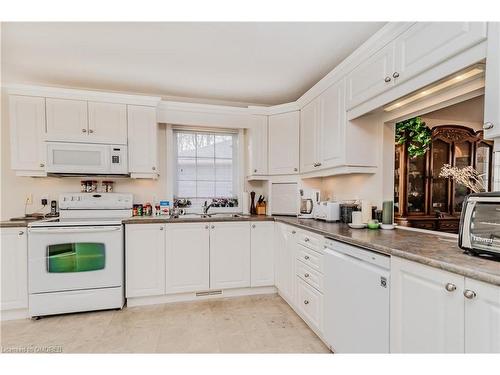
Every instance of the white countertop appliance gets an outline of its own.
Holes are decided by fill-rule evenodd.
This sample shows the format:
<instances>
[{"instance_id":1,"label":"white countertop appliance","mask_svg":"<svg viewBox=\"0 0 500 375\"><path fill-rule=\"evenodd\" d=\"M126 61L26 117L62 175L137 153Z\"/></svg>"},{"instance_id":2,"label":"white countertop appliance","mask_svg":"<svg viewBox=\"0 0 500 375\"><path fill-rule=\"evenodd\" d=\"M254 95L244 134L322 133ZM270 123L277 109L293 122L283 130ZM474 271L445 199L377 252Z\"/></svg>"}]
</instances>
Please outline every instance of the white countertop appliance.
<instances>
[{"instance_id":1,"label":"white countertop appliance","mask_svg":"<svg viewBox=\"0 0 500 375\"><path fill-rule=\"evenodd\" d=\"M122 219L132 216L133 194L109 193L71 193L59 195L60 217L30 223L28 230L29 312L31 317L74 312L118 308L122 308L124 303L124 249Z\"/></svg>"},{"instance_id":2,"label":"white countertop appliance","mask_svg":"<svg viewBox=\"0 0 500 375\"><path fill-rule=\"evenodd\" d=\"M328 222L334 222L340 220L340 202L325 201L321 201L316 207L314 211L314 218L318 220L322 220Z\"/></svg>"},{"instance_id":3,"label":"white countertop appliance","mask_svg":"<svg viewBox=\"0 0 500 375\"><path fill-rule=\"evenodd\" d=\"M316 189L300 189L299 192L300 199L299 204L299 212L297 217L302 219L309 218L314 218L314 213L318 204L320 200L320 191Z\"/></svg>"},{"instance_id":4,"label":"white countertop appliance","mask_svg":"<svg viewBox=\"0 0 500 375\"><path fill-rule=\"evenodd\" d=\"M337 241L326 238L325 247L325 304L324 317L325 339L335 353L389 353L390 321L390 257L385 255L366 250Z\"/></svg>"},{"instance_id":5,"label":"white countertop appliance","mask_svg":"<svg viewBox=\"0 0 500 375\"><path fill-rule=\"evenodd\" d=\"M459 246L468 253L474 255L485 255L491 257L500 258L500 192L493 192L491 193L480 193L468 195L463 205L460 223L459 240Z\"/></svg>"}]
</instances>

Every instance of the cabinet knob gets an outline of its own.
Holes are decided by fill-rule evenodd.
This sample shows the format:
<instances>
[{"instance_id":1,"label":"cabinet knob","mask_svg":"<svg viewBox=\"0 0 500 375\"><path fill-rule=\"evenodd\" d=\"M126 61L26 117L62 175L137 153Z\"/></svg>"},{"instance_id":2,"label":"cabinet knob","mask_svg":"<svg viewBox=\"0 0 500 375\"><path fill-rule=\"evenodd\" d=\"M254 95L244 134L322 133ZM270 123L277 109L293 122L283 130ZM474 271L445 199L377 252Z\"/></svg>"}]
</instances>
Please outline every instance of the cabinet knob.
<instances>
[{"instance_id":1,"label":"cabinet knob","mask_svg":"<svg viewBox=\"0 0 500 375\"><path fill-rule=\"evenodd\" d=\"M24 231L19 231L18 234L20 236L22 236L24 233Z\"/></svg>"},{"instance_id":2,"label":"cabinet knob","mask_svg":"<svg viewBox=\"0 0 500 375\"><path fill-rule=\"evenodd\" d=\"M304 240L305 242L309 242L310 240L310 239L306 237Z\"/></svg>"},{"instance_id":3,"label":"cabinet knob","mask_svg":"<svg viewBox=\"0 0 500 375\"><path fill-rule=\"evenodd\" d=\"M307 255L305 256L304 257L305 260L309 260L311 258Z\"/></svg>"},{"instance_id":4,"label":"cabinet knob","mask_svg":"<svg viewBox=\"0 0 500 375\"><path fill-rule=\"evenodd\" d=\"M390 82L391 81L391 77L390 76L386 76L384 80L386 83Z\"/></svg>"},{"instance_id":5,"label":"cabinet knob","mask_svg":"<svg viewBox=\"0 0 500 375\"><path fill-rule=\"evenodd\" d=\"M255 174L257 171L257 169L256 169L253 170Z\"/></svg>"},{"instance_id":6,"label":"cabinet knob","mask_svg":"<svg viewBox=\"0 0 500 375\"><path fill-rule=\"evenodd\" d=\"M215 229L215 226L213 225L212 224L211 229Z\"/></svg>"},{"instance_id":7,"label":"cabinet knob","mask_svg":"<svg viewBox=\"0 0 500 375\"><path fill-rule=\"evenodd\" d=\"M44 163L40 163L39 165L41 168L45 167L45 164Z\"/></svg>"},{"instance_id":8,"label":"cabinet knob","mask_svg":"<svg viewBox=\"0 0 500 375\"><path fill-rule=\"evenodd\" d=\"M291 233L293 234L296 234L296 231L294 230L293 229Z\"/></svg>"},{"instance_id":9,"label":"cabinet knob","mask_svg":"<svg viewBox=\"0 0 500 375\"><path fill-rule=\"evenodd\" d=\"M309 302L308 300L304 300L304 304L306 305L310 303Z\"/></svg>"},{"instance_id":10,"label":"cabinet knob","mask_svg":"<svg viewBox=\"0 0 500 375\"><path fill-rule=\"evenodd\" d=\"M86 133L88 131L86 129L82 129L82 133Z\"/></svg>"},{"instance_id":11,"label":"cabinet knob","mask_svg":"<svg viewBox=\"0 0 500 375\"><path fill-rule=\"evenodd\" d=\"M394 77L392 78L398 78L400 76L398 72L394 72L392 76Z\"/></svg>"},{"instance_id":12,"label":"cabinet knob","mask_svg":"<svg viewBox=\"0 0 500 375\"><path fill-rule=\"evenodd\" d=\"M254 224L252 224L252 228L255 228L257 226Z\"/></svg>"},{"instance_id":13,"label":"cabinet knob","mask_svg":"<svg viewBox=\"0 0 500 375\"><path fill-rule=\"evenodd\" d=\"M452 292L456 290L456 285L452 283L447 283L445 286L445 288L448 292Z\"/></svg>"},{"instance_id":14,"label":"cabinet knob","mask_svg":"<svg viewBox=\"0 0 500 375\"><path fill-rule=\"evenodd\" d=\"M298 170L298 168L294 168L294 171L297 172Z\"/></svg>"},{"instance_id":15,"label":"cabinet knob","mask_svg":"<svg viewBox=\"0 0 500 375\"><path fill-rule=\"evenodd\" d=\"M305 278L309 278L307 277L311 276L307 273L305 273L304 276Z\"/></svg>"},{"instance_id":16,"label":"cabinet knob","mask_svg":"<svg viewBox=\"0 0 500 375\"><path fill-rule=\"evenodd\" d=\"M156 169L156 167L153 166L152 169L154 172Z\"/></svg>"},{"instance_id":17,"label":"cabinet knob","mask_svg":"<svg viewBox=\"0 0 500 375\"><path fill-rule=\"evenodd\" d=\"M89 128L89 132L90 134L94 133L94 130L90 129Z\"/></svg>"},{"instance_id":18,"label":"cabinet knob","mask_svg":"<svg viewBox=\"0 0 500 375\"><path fill-rule=\"evenodd\" d=\"M494 124L491 122L485 122L483 125L483 129L486 130L488 130L494 127Z\"/></svg>"},{"instance_id":19,"label":"cabinet knob","mask_svg":"<svg viewBox=\"0 0 500 375\"><path fill-rule=\"evenodd\" d=\"M317 166L321 166L322 164L323 163L319 162L318 161Z\"/></svg>"},{"instance_id":20,"label":"cabinet knob","mask_svg":"<svg viewBox=\"0 0 500 375\"><path fill-rule=\"evenodd\" d=\"M476 297L476 293L474 291L466 289L463 294L465 298L470 299L472 299Z\"/></svg>"},{"instance_id":21,"label":"cabinet knob","mask_svg":"<svg viewBox=\"0 0 500 375\"><path fill-rule=\"evenodd\" d=\"M160 228L160 231L163 231L164 229L164 227L162 225Z\"/></svg>"},{"instance_id":22,"label":"cabinet knob","mask_svg":"<svg viewBox=\"0 0 500 375\"><path fill-rule=\"evenodd\" d=\"M209 226L207 225L205 225L205 229L209 229Z\"/></svg>"}]
</instances>

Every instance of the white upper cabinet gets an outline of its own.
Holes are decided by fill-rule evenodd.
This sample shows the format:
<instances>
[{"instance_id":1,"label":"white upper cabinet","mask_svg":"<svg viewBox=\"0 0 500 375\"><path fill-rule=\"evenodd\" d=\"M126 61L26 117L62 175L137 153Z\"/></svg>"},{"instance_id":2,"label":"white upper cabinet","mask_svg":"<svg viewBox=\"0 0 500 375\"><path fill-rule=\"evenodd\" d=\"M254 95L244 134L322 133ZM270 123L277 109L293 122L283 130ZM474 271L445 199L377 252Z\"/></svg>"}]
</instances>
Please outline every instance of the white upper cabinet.
<instances>
[{"instance_id":1,"label":"white upper cabinet","mask_svg":"<svg viewBox=\"0 0 500 375\"><path fill-rule=\"evenodd\" d=\"M26 308L28 307L28 287L27 283L28 277L28 258L27 237L26 228L18 227L20 228L2 228L0 232L1 244L0 250L1 260L1 303L0 310L8 310Z\"/></svg>"},{"instance_id":2,"label":"white upper cabinet","mask_svg":"<svg viewBox=\"0 0 500 375\"><path fill-rule=\"evenodd\" d=\"M36 176L45 175L46 155L44 140L46 123L45 116L45 98L27 96L9 95L9 115L10 129L11 151L11 167L19 174L29 176Z\"/></svg>"},{"instance_id":3,"label":"white upper cabinet","mask_svg":"<svg viewBox=\"0 0 500 375\"><path fill-rule=\"evenodd\" d=\"M159 172L157 148L158 136L157 113L155 107L127 105L128 119L128 160L129 170L132 177L151 178L156 178Z\"/></svg>"},{"instance_id":4,"label":"white upper cabinet","mask_svg":"<svg viewBox=\"0 0 500 375\"><path fill-rule=\"evenodd\" d=\"M320 108L321 104L319 98L316 98L301 109L300 114L300 172L304 173L317 169L320 158L319 138L320 120Z\"/></svg>"},{"instance_id":5,"label":"white upper cabinet","mask_svg":"<svg viewBox=\"0 0 500 375\"><path fill-rule=\"evenodd\" d=\"M390 306L391 325L390 329L391 335L390 340L391 352L402 353L459 353L464 351L464 297L462 293L464 286L464 277L459 275L391 256L391 286L390 290L391 298Z\"/></svg>"},{"instance_id":6,"label":"white upper cabinet","mask_svg":"<svg viewBox=\"0 0 500 375\"><path fill-rule=\"evenodd\" d=\"M88 141L90 142L116 144L127 144L127 109L125 104L121 104L97 102L88 102L88 136L89 134Z\"/></svg>"},{"instance_id":7,"label":"white upper cabinet","mask_svg":"<svg viewBox=\"0 0 500 375\"><path fill-rule=\"evenodd\" d=\"M395 42L395 69L391 76L397 83L405 81L446 60L454 55L459 53L486 39L486 23L482 22L418 22L397 38Z\"/></svg>"},{"instance_id":8,"label":"white upper cabinet","mask_svg":"<svg viewBox=\"0 0 500 375\"><path fill-rule=\"evenodd\" d=\"M52 141L89 142L88 131L88 114L87 101L81 100L60 99L52 98L46 98L47 133L47 140Z\"/></svg>"},{"instance_id":9,"label":"white upper cabinet","mask_svg":"<svg viewBox=\"0 0 500 375\"><path fill-rule=\"evenodd\" d=\"M267 222L251 222L251 287L268 286L272 286L275 284L274 275L274 228L275 226L273 221Z\"/></svg>"},{"instance_id":10,"label":"white upper cabinet","mask_svg":"<svg viewBox=\"0 0 500 375\"><path fill-rule=\"evenodd\" d=\"M250 176L268 175L268 115L251 115L250 120L249 127L247 131L248 141L248 170L247 175Z\"/></svg>"},{"instance_id":11,"label":"white upper cabinet","mask_svg":"<svg viewBox=\"0 0 500 375\"><path fill-rule=\"evenodd\" d=\"M464 294L465 298L465 353L500 353L500 287L467 278L466 277Z\"/></svg>"},{"instance_id":12,"label":"white upper cabinet","mask_svg":"<svg viewBox=\"0 0 500 375\"><path fill-rule=\"evenodd\" d=\"M209 223L178 223L167 225L166 238L166 294L184 292L190 292L205 291L209 289Z\"/></svg>"},{"instance_id":13,"label":"white upper cabinet","mask_svg":"<svg viewBox=\"0 0 500 375\"><path fill-rule=\"evenodd\" d=\"M344 156L346 120L345 99L345 81L341 80L328 88L320 97L320 115L318 148L320 153L319 168L324 169L337 166L343 163Z\"/></svg>"},{"instance_id":14,"label":"white upper cabinet","mask_svg":"<svg viewBox=\"0 0 500 375\"><path fill-rule=\"evenodd\" d=\"M248 222L214 222L210 224L210 289L242 288L250 286L250 227Z\"/></svg>"},{"instance_id":15,"label":"white upper cabinet","mask_svg":"<svg viewBox=\"0 0 500 375\"><path fill-rule=\"evenodd\" d=\"M299 110L290 112L279 114L269 116L269 175L284 175L297 174L299 171L299 123L300 119Z\"/></svg>"},{"instance_id":16,"label":"white upper cabinet","mask_svg":"<svg viewBox=\"0 0 500 375\"><path fill-rule=\"evenodd\" d=\"M500 22L490 22L488 25L488 39L486 65L485 88L485 93L484 126L483 124L485 138L490 139L500 137Z\"/></svg>"},{"instance_id":17,"label":"white upper cabinet","mask_svg":"<svg viewBox=\"0 0 500 375\"><path fill-rule=\"evenodd\" d=\"M126 246L125 255L125 274L126 298L135 297L152 296L165 294L165 224L133 224L131 225L126 225L125 236L125 242Z\"/></svg>"},{"instance_id":18,"label":"white upper cabinet","mask_svg":"<svg viewBox=\"0 0 500 375\"><path fill-rule=\"evenodd\" d=\"M347 88L347 96L346 101L348 110L363 102L374 97L392 87L394 83L392 76L394 72L394 43L391 42L373 55L365 60L350 73L348 75L346 80Z\"/></svg>"}]
</instances>

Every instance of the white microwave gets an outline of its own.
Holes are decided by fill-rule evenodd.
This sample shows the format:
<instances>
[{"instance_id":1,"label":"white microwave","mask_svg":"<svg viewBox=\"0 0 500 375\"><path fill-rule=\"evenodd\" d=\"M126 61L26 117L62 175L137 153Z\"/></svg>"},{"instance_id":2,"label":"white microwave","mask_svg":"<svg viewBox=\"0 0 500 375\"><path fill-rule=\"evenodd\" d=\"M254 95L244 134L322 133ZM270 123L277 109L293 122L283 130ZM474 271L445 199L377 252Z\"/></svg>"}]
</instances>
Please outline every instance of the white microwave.
<instances>
[{"instance_id":1,"label":"white microwave","mask_svg":"<svg viewBox=\"0 0 500 375\"><path fill-rule=\"evenodd\" d=\"M127 146L121 145L97 144L54 142L46 142L47 156L47 173L70 175L128 175Z\"/></svg>"}]
</instances>

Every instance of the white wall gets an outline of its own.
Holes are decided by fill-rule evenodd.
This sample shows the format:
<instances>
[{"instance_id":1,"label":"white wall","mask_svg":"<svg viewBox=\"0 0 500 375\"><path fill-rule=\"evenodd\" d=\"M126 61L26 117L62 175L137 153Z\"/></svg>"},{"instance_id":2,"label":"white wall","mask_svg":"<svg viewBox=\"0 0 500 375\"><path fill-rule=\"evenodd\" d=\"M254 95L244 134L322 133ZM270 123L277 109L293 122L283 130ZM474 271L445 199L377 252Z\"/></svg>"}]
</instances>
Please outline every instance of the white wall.
<instances>
[{"instance_id":1,"label":"white wall","mask_svg":"<svg viewBox=\"0 0 500 375\"><path fill-rule=\"evenodd\" d=\"M59 178L49 177L45 178L17 177L10 167L10 148L8 118L8 97L3 92L1 100L1 137L0 141L1 147L1 193L0 198L1 205L0 210L1 220L7 220L12 217L24 216L24 201L28 194L33 194L33 205L27 205L27 213L36 212L42 207L40 201L42 196L46 196L51 200L57 200L58 194L65 192L76 192L80 190L80 178ZM166 164L165 125L160 125L158 144L160 155L159 165L160 169L160 178L155 180L114 179L116 192L128 192L133 193L135 203L155 202L154 200L165 199L167 193L165 168ZM50 211L48 206L42 213Z\"/></svg>"}]
</instances>

